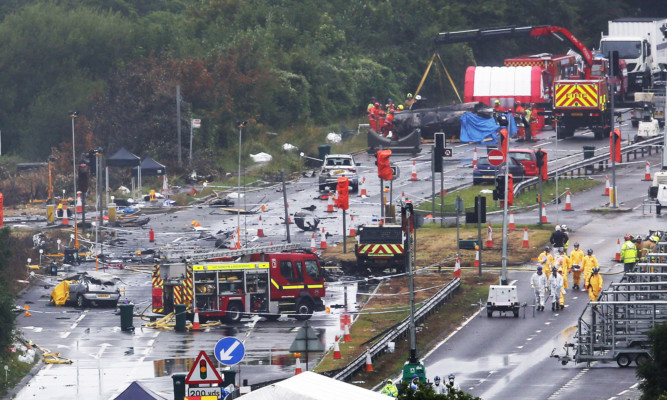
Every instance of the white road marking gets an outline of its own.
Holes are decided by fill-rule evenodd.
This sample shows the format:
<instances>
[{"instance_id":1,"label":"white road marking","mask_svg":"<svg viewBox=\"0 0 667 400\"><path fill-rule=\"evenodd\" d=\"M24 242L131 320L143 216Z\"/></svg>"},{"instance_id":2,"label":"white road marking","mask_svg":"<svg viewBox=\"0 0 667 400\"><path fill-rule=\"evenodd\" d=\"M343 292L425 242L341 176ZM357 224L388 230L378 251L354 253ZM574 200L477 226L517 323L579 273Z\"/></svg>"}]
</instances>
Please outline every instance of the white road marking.
<instances>
[{"instance_id":1,"label":"white road marking","mask_svg":"<svg viewBox=\"0 0 667 400\"><path fill-rule=\"evenodd\" d=\"M536 333L541 333L541 330L536 330Z\"/></svg>"},{"instance_id":2,"label":"white road marking","mask_svg":"<svg viewBox=\"0 0 667 400\"><path fill-rule=\"evenodd\" d=\"M549 325L552 323L550 322L545 322L545 325Z\"/></svg>"},{"instance_id":3,"label":"white road marking","mask_svg":"<svg viewBox=\"0 0 667 400\"><path fill-rule=\"evenodd\" d=\"M453 147L457 148L469 145L467 143L463 143L465 144L461 144Z\"/></svg>"},{"instance_id":4,"label":"white road marking","mask_svg":"<svg viewBox=\"0 0 667 400\"><path fill-rule=\"evenodd\" d=\"M634 389L638 387L639 385L639 383L636 383L629 388Z\"/></svg>"},{"instance_id":5,"label":"white road marking","mask_svg":"<svg viewBox=\"0 0 667 400\"><path fill-rule=\"evenodd\" d=\"M36 327L34 330L34 332L40 332L44 329L41 327Z\"/></svg>"},{"instance_id":6,"label":"white road marking","mask_svg":"<svg viewBox=\"0 0 667 400\"><path fill-rule=\"evenodd\" d=\"M534 338L530 337L525 340L530 341Z\"/></svg>"},{"instance_id":7,"label":"white road marking","mask_svg":"<svg viewBox=\"0 0 667 400\"><path fill-rule=\"evenodd\" d=\"M62 332L60 335L60 336L62 339L66 339L71 333L72 332Z\"/></svg>"},{"instance_id":8,"label":"white road marking","mask_svg":"<svg viewBox=\"0 0 667 400\"><path fill-rule=\"evenodd\" d=\"M516 348L521 349L524 347L523 345L521 346L516 346Z\"/></svg>"},{"instance_id":9,"label":"white road marking","mask_svg":"<svg viewBox=\"0 0 667 400\"><path fill-rule=\"evenodd\" d=\"M628 390L624 390L620 392L616 395L618 396L621 396L626 393L630 391Z\"/></svg>"}]
</instances>

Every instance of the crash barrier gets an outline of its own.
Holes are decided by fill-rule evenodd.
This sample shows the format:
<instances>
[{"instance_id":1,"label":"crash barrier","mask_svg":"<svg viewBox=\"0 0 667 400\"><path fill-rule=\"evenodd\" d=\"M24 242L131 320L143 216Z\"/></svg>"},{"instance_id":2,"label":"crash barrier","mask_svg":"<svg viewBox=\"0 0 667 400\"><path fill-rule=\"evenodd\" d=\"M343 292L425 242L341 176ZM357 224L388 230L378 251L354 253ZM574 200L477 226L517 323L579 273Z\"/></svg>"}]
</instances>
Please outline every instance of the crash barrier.
<instances>
[{"instance_id":1,"label":"crash barrier","mask_svg":"<svg viewBox=\"0 0 667 400\"><path fill-rule=\"evenodd\" d=\"M582 176L586 176L591 168L595 169L595 164L599 164L599 172L609 168L610 160L610 156L607 151L603 154L568 163L568 165L549 171L548 174L549 179L555 178L556 174L560 177L569 177ZM651 153L651 147L662 147L663 137L661 136L627 146L621 149L621 155L626 155L627 162L632 154L636 160L638 154L644 157L645 152ZM520 195L523 191L532 189L538 186L539 182L538 177L533 177L514 184L514 196Z\"/></svg>"},{"instance_id":2,"label":"crash barrier","mask_svg":"<svg viewBox=\"0 0 667 400\"><path fill-rule=\"evenodd\" d=\"M422 307L415 311L415 323L417 324L431 314L432 314L437 307L452 296L455 290L459 288L461 284L460 278L455 278L432 297L423 303ZM380 339L368 349L371 359L375 358L388 347L389 342L395 341L399 338L409 333L410 317L408 316L401 322L391 329ZM366 367L367 355L365 351L334 375L332 378L344 381L350 378L355 371Z\"/></svg>"}]
</instances>

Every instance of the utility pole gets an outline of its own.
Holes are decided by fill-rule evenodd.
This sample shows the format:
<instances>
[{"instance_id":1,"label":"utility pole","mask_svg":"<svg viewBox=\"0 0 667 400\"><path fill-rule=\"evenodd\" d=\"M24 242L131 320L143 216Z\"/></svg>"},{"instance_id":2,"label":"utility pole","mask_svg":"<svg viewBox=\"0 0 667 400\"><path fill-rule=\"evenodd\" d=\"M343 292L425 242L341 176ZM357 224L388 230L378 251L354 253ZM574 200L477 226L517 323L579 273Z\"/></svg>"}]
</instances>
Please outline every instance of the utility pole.
<instances>
[{"instance_id":1,"label":"utility pole","mask_svg":"<svg viewBox=\"0 0 667 400\"><path fill-rule=\"evenodd\" d=\"M181 105L180 85L177 85L176 88L177 122L177 140L178 162L179 166L182 166L182 160L181 137L181 109L180 105Z\"/></svg>"}]
</instances>

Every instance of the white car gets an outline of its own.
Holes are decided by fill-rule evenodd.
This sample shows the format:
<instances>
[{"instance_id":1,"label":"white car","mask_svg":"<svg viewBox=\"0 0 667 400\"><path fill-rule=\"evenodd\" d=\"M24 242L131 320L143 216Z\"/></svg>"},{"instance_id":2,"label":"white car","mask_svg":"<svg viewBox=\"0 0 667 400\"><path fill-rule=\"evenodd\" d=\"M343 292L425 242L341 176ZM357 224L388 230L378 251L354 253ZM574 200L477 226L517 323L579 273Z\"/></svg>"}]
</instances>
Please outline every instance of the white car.
<instances>
[{"instance_id":1,"label":"white car","mask_svg":"<svg viewBox=\"0 0 667 400\"><path fill-rule=\"evenodd\" d=\"M493 311L508 312L512 312L516 319L519 315L520 304L518 300L518 294L516 286L508 285L490 285L489 294L486 308L488 317L492 317Z\"/></svg>"},{"instance_id":2,"label":"white car","mask_svg":"<svg viewBox=\"0 0 667 400\"><path fill-rule=\"evenodd\" d=\"M319 176L319 191L324 191L328 188L331 190L335 190L339 177L348 177L350 186L350 193L357 193L359 186L359 180L357 172L357 166L352 156L347 154L333 154L329 155L326 155Z\"/></svg>"}]
</instances>

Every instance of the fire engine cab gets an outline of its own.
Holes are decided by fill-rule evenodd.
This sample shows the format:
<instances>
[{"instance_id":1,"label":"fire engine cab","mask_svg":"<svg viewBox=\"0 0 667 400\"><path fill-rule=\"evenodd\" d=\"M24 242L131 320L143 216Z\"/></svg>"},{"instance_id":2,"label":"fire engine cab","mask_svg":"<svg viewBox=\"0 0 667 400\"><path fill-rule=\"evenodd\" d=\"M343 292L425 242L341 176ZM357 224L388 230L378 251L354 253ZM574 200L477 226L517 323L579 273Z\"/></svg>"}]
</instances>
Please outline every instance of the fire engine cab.
<instances>
[{"instance_id":1,"label":"fire engine cab","mask_svg":"<svg viewBox=\"0 0 667 400\"><path fill-rule=\"evenodd\" d=\"M225 319L234 322L239 321L243 315L257 314L271 320L276 320L282 315L289 315L300 320L309 319L314 311L323 311L325 291L323 273L317 256L311 252L300 250L285 251L277 253L258 253L256 249L247 252L246 262L195 262L155 265L153 269L152 300L153 312L163 314L173 313L175 304L186 304L189 316L198 310L200 321Z\"/></svg>"}]
</instances>

